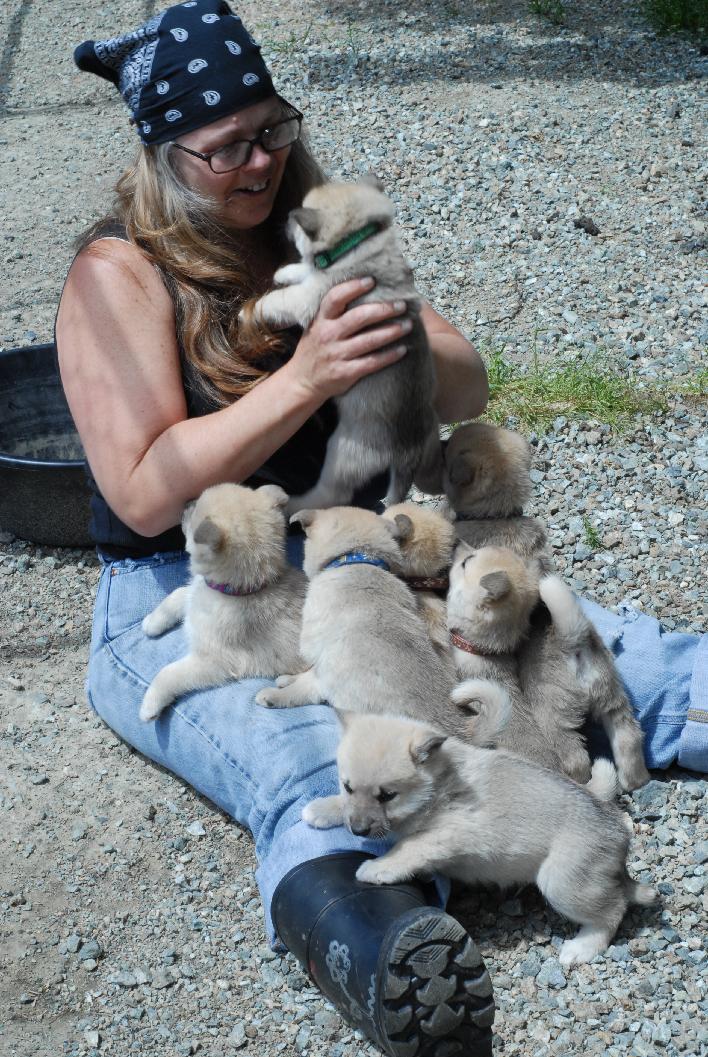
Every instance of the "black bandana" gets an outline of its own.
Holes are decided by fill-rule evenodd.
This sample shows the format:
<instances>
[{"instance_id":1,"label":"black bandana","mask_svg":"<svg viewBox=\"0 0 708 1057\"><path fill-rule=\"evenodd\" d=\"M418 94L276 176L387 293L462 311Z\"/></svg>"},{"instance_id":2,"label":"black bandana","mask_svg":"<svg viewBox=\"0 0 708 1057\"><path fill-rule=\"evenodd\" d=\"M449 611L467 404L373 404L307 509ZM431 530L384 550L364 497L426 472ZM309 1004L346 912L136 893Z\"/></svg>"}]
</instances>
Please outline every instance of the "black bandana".
<instances>
[{"instance_id":1,"label":"black bandana","mask_svg":"<svg viewBox=\"0 0 708 1057\"><path fill-rule=\"evenodd\" d=\"M260 54L260 48L224 0L186 0L154 16L134 31L104 41L86 41L74 51L74 60L79 68L99 75L116 84L133 116L141 140L148 145L166 142L276 94L270 75Z\"/></svg>"}]
</instances>

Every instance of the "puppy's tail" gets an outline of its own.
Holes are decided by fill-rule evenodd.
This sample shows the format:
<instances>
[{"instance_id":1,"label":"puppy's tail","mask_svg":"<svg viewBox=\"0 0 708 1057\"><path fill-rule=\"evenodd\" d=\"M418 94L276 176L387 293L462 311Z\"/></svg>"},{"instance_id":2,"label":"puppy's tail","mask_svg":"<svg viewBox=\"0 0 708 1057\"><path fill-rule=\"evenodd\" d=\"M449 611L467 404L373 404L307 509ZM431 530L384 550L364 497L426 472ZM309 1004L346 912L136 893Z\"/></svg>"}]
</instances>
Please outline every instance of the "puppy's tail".
<instances>
[{"instance_id":1,"label":"puppy's tail","mask_svg":"<svg viewBox=\"0 0 708 1057\"><path fill-rule=\"evenodd\" d=\"M554 628L566 648L573 649L582 644L587 638L590 625L570 589L558 575L542 577L539 586L539 593L550 613Z\"/></svg>"},{"instance_id":2,"label":"puppy's tail","mask_svg":"<svg viewBox=\"0 0 708 1057\"><path fill-rule=\"evenodd\" d=\"M598 799L604 801L613 801L618 796L620 789L617 771L613 763L605 758L599 758L593 763L590 781L586 785L587 790Z\"/></svg>"},{"instance_id":3,"label":"puppy's tail","mask_svg":"<svg viewBox=\"0 0 708 1057\"><path fill-rule=\"evenodd\" d=\"M484 747L493 747L497 743L499 736L511 718L512 707L509 695L500 685L489 680L479 679L469 679L456 686L451 695L451 699L458 709L469 716L468 734L473 744Z\"/></svg>"}]
</instances>

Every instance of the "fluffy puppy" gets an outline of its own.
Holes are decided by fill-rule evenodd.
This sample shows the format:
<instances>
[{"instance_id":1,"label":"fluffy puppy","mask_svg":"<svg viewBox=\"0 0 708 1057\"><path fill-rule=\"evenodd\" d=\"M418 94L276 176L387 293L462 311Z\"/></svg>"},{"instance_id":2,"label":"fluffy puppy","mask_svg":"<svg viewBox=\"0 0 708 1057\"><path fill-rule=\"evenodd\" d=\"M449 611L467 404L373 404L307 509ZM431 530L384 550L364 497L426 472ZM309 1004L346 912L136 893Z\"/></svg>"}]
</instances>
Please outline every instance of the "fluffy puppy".
<instances>
[{"instance_id":1,"label":"fluffy puppy","mask_svg":"<svg viewBox=\"0 0 708 1057\"><path fill-rule=\"evenodd\" d=\"M532 484L529 475L532 457L531 447L520 434L487 423L475 422L460 427L453 432L445 448L444 461L444 489L456 517L456 535L473 547L494 546L509 548L524 558L534 557L540 559L543 572L553 572L553 566L543 525L536 519L523 515L523 507L531 496Z\"/></svg>"},{"instance_id":2,"label":"fluffy puppy","mask_svg":"<svg viewBox=\"0 0 708 1057\"><path fill-rule=\"evenodd\" d=\"M345 393L335 397L339 423L329 440L319 481L310 491L289 501L289 512L308 507L321 508L349 503L356 488L388 468L390 475L387 503L403 501L414 478L425 491L439 491L442 485L442 458L438 421L432 403L435 388L434 367L426 333L420 319L421 299L414 286L412 273L399 247L393 223L394 207L375 178L366 177L354 184L331 182L313 189L306 195L302 207L291 211L287 229L303 260L280 268L274 278L280 288L267 293L253 308L254 318L277 328L297 324L305 328L313 321L324 295L338 282L367 275L375 277L376 287L353 303L403 300L413 328L405 341L407 352L404 358L362 379Z\"/></svg>"},{"instance_id":3,"label":"fluffy puppy","mask_svg":"<svg viewBox=\"0 0 708 1057\"><path fill-rule=\"evenodd\" d=\"M490 686L480 718L471 718L452 705L450 699L456 679L450 657L441 657L432 645L414 595L399 577L402 570L400 543L411 534L412 522L405 514L389 520L364 509L337 507L318 511L300 511L290 520L299 522L307 532L303 567L310 581L303 612L300 653L311 669L297 677L286 676L258 693L256 701L270 707L287 707L327 700L338 709L365 712L392 712L422 719L443 731L486 744L496 736L497 728L506 718L506 698Z\"/></svg>"},{"instance_id":4,"label":"fluffy puppy","mask_svg":"<svg viewBox=\"0 0 708 1057\"><path fill-rule=\"evenodd\" d=\"M188 691L250 677L273 677L284 670L299 671L304 667L297 649L306 584L305 574L286 563L284 509L288 496L279 486L266 485L254 490L234 484L221 484L208 488L185 512L182 524L190 557L191 581L171 593L143 620L142 629L147 636L158 636L183 619L190 649L187 656L164 667L150 684L140 708L140 719L154 720L167 705Z\"/></svg>"},{"instance_id":5,"label":"fluffy puppy","mask_svg":"<svg viewBox=\"0 0 708 1057\"><path fill-rule=\"evenodd\" d=\"M565 773L581 783L589 781L591 765L580 730L588 716L602 724L608 735L622 788L632 790L650 779L644 761L641 730L618 678L613 658L563 582L555 574L541 523L520 513L530 494L531 447L519 434L483 423L472 423L453 432L445 452L445 490L456 515L457 535L474 548L490 545L508 547L522 557L538 559L543 577L539 594L544 604L533 615L528 633L519 641L518 674L527 705L564 764Z\"/></svg>"},{"instance_id":6,"label":"fluffy puppy","mask_svg":"<svg viewBox=\"0 0 708 1057\"><path fill-rule=\"evenodd\" d=\"M420 612L425 622L434 645L441 653L448 653L449 647L445 600L449 586L449 570L456 541L455 528L448 517L436 510L413 503L400 503L389 507L381 516L393 521L398 517L407 517L410 522L410 532L400 540L402 577L416 595Z\"/></svg>"},{"instance_id":7,"label":"fluffy puppy","mask_svg":"<svg viewBox=\"0 0 708 1057\"><path fill-rule=\"evenodd\" d=\"M521 642L517 655L520 684L527 703L537 722L563 761L565 773L580 783L588 782L591 765L581 730L588 716L602 725L608 736L620 783L624 790L639 788L649 780L643 753L643 735L619 679L611 656L570 590L558 576L549 576L540 580L539 591L551 621L534 625L529 636Z\"/></svg>"},{"instance_id":8,"label":"fluffy puppy","mask_svg":"<svg viewBox=\"0 0 708 1057\"><path fill-rule=\"evenodd\" d=\"M531 615L539 600L539 571L537 562L527 562L508 548L486 547L476 551L459 541L450 572L450 587L447 604L447 616L453 660L460 678L492 681L504 689L511 702L511 718L499 735L498 745L556 771L564 771L563 761L555 749L553 740L540 725L521 688L517 658L519 646L529 631ZM461 711L475 715L481 709L478 699L470 703L462 689L453 693L453 699Z\"/></svg>"},{"instance_id":9,"label":"fluffy puppy","mask_svg":"<svg viewBox=\"0 0 708 1057\"><path fill-rule=\"evenodd\" d=\"M625 868L630 835L622 811L571 781L505 751L478 748L444 736L425 725L404 718L354 715L342 718L344 731L337 754L341 794L313 801L304 808L303 819L312 826L326 828L346 822L352 833L382 837L393 831L399 840L384 856L366 861L357 869L357 880L375 884L394 884L437 871L469 884L515 885L534 882L554 909L582 927L575 938L564 941L558 958L565 965L587 962L607 948L630 902L647 905L656 899L654 890L631 880ZM597 776L595 793L601 793L606 783L601 771Z\"/></svg>"}]
</instances>

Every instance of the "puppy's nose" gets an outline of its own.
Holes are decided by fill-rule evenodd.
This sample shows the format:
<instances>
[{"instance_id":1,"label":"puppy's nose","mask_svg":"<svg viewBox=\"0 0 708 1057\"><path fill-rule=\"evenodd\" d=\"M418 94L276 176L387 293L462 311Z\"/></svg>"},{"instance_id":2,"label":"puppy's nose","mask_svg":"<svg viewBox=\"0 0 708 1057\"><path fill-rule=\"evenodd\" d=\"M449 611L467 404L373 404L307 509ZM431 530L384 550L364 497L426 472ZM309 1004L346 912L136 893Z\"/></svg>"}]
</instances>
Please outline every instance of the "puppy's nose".
<instances>
[{"instance_id":1,"label":"puppy's nose","mask_svg":"<svg viewBox=\"0 0 708 1057\"><path fill-rule=\"evenodd\" d=\"M359 836L366 836L370 833L371 825L366 826L358 827L351 826L351 830L352 834Z\"/></svg>"}]
</instances>

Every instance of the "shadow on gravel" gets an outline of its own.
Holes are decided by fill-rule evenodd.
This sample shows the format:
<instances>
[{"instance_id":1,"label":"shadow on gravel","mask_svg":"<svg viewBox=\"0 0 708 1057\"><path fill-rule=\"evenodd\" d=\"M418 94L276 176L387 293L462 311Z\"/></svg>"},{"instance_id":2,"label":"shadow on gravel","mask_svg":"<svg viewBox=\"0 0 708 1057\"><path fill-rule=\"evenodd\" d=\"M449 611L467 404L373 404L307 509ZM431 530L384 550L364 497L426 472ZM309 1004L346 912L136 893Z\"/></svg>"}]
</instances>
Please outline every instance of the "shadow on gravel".
<instances>
[{"instance_id":1,"label":"shadow on gravel","mask_svg":"<svg viewBox=\"0 0 708 1057\"><path fill-rule=\"evenodd\" d=\"M530 18L527 5L513 2L483 4L460 0L445 0L434 6L423 0L406 4L404 14L397 0L378 5L345 0L323 10L342 24L342 38L318 46L316 30L308 50L311 82L325 84L334 81L367 81L374 75L377 81L400 86L425 81L467 81L503 87L505 82L531 81L609 81L656 85L689 81L701 76L691 65L699 60L698 52L687 54L684 38L657 37L639 13L639 4L595 3L583 0L568 6L566 25L559 26L540 18ZM391 56L367 57L376 24L380 24L383 47ZM428 37L448 32L456 38L454 47ZM410 36L396 38L396 28ZM368 32L366 38L360 35L360 26ZM420 38L419 45L411 36Z\"/></svg>"}]
</instances>

